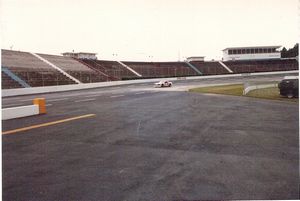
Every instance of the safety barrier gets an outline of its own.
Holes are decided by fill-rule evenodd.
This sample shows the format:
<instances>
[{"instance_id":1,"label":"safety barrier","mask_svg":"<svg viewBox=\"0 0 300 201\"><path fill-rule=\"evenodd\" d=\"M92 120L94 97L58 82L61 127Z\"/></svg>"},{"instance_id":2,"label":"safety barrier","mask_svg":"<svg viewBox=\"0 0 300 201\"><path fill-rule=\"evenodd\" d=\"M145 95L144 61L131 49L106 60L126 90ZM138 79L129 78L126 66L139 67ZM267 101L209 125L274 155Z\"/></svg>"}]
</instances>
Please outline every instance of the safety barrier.
<instances>
[{"instance_id":1,"label":"safety barrier","mask_svg":"<svg viewBox=\"0 0 300 201\"><path fill-rule=\"evenodd\" d=\"M56 86L36 87L28 88L10 89L6 89L2 90L2 97L6 97L22 95L37 94L45 93L58 92L77 90L97 88L113 86L144 83L151 83L157 82L163 79L164 80L175 81L177 80L176 76L171 78L166 78L144 79L135 80L121 81L103 82L93 83L79 84L63 85ZM186 80L209 79L222 78L243 77L245 75L241 74L228 74L226 75L218 75L202 76L198 76L186 77ZM271 75L280 74L286 75L287 74L294 74L299 72L298 70L294 70L292 71L285 71L271 72L253 73L249 73L248 77L249 76Z\"/></svg>"},{"instance_id":2,"label":"safety barrier","mask_svg":"<svg viewBox=\"0 0 300 201\"><path fill-rule=\"evenodd\" d=\"M45 114L46 112L45 99L43 98L37 98L33 100L33 105L24 106L9 108L2 109L2 120L6 120L24 117L36 115L41 114Z\"/></svg>"},{"instance_id":3,"label":"safety barrier","mask_svg":"<svg viewBox=\"0 0 300 201\"><path fill-rule=\"evenodd\" d=\"M249 86L245 86L243 91L243 95L245 95L251 91L256 89L260 89L273 87L277 87L277 83L272 83L270 84L261 84Z\"/></svg>"}]
</instances>

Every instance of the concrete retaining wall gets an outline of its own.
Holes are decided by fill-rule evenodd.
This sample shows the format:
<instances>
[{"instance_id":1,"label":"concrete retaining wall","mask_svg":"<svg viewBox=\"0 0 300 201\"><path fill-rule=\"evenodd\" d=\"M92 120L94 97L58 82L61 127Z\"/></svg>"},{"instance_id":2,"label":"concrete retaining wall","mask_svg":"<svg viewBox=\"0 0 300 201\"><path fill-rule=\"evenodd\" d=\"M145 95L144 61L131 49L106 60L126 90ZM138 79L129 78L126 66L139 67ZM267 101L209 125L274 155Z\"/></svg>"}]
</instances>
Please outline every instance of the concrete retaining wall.
<instances>
[{"instance_id":1,"label":"concrete retaining wall","mask_svg":"<svg viewBox=\"0 0 300 201\"><path fill-rule=\"evenodd\" d=\"M2 109L2 120L6 120L11 119L23 117L35 115L39 114L39 106L37 105L31 105L27 106L24 106L9 108Z\"/></svg>"},{"instance_id":2,"label":"concrete retaining wall","mask_svg":"<svg viewBox=\"0 0 300 201\"><path fill-rule=\"evenodd\" d=\"M83 84L61 85L57 86L35 87L30 88L10 89L6 89L2 90L2 97L6 97L22 95L37 94L53 92L57 92L87 89L104 87L113 86L124 85L128 84L149 83L153 82L151 83L157 82L161 80L168 80L173 81L181 79L176 77L177 78L166 78L144 79L137 80L119 81L106 82L94 83ZM254 73L236 74L222 75L204 76L200 76L186 77L185 79L187 80L204 79L223 78L250 76L268 75L283 74L293 74L298 73L298 69L293 71L286 71L272 72Z\"/></svg>"}]
</instances>

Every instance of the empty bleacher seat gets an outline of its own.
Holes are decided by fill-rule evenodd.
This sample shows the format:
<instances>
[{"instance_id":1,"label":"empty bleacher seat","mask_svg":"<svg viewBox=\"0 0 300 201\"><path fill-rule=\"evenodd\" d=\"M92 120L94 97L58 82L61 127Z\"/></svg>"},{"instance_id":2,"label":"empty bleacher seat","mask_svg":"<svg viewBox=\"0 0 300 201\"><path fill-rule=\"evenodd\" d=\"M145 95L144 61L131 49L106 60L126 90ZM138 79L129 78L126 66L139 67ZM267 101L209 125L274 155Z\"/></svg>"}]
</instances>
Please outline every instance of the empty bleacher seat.
<instances>
[{"instance_id":1,"label":"empty bleacher seat","mask_svg":"<svg viewBox=\"0 0 300 201\"><path fill-rule=\"evenodd\" d=\"M191 68L184 62L128 62L122 61L123 63L131 68L140 74L144 77L171 77L186 76L190 76L197 75L197 72Z\"/></svg>"},{"instance_id":2,"label":"empty bleacher seat","mask_svg":"<svg viewBox=\"0 0 300 201\"><path fill-rule=\"evenodd\" d=\"M31 54L27 52L14 51L8 50L2 50L2 66L8 69L27 83L32 87L43 86L48 86L64 84L75 84L75 82L64 75L55 69L39 59L35 57ZM15 88L15 85L11 86ZM58 80L58 76L60 79Z\"/></svg>"},{"instance_id":3,"label":"empty bleacher seat","mask_svg":"<svg viewBox=\"0 0 300 201\"><path fill-rule=\"evenodd\" d=\"M137 78L137 76L132 72L126 68L122 66L122 65L115 61L101 60L88 60L86 59L81 61L100 71L104 73L114 80L118 80L132 78Z\"/></svg>"},{"instance_id":4,"label":"empty bleacher seat","mask_svg":"<svg viewBox=\"0 0 300 201\"><path fill-rule=\"evenodd\" d=\"M14 80L9 76L5 73L3 71L1 77L2 81L2 89L9 89L18 88L22 88L22 87L18 82Z\"/></svg>"},{"instance_id":5,"label":"empty bleacher seat","mask_svg":"<svg viewBox=\"0 0 300 201\"><path fill-rule=\"evenodd\" d=\"M295 59L279 59L275 60L256 60L250 61L252 60L242 61L229 61L223 62L235 73L244 73L265 72L280 71L293 70L297 70L298 68L298 61Z\"/></svg>"},{"instance_id":6,"label":"empty bleacher seat","mask_svg":"<svg viewBox=\"0 0 300 201\"><path fill-rule=\"evenodd\" d=\"M223 67L219 62L213 61L206 62L202 61L191 61L193 62L189 62L193 65L204 75L214 75L223 74L227 74L229 73L228 70Z\"/></svg>"}]
</instances>

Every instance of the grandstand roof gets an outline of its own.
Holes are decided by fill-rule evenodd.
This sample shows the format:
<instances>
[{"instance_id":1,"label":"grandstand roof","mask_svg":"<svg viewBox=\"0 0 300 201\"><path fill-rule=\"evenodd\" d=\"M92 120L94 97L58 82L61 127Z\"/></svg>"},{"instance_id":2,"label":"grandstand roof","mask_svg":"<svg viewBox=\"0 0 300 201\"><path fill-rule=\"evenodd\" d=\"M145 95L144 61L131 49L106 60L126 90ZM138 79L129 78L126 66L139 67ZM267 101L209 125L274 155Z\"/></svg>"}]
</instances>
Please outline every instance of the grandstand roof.
<instances>
[{"instance_id":1,"label":"grandstand roof","mask_svg":"<svg viewBox=\"0 0 300 201\"><path fill-rule=\"evenodd\" d=\"M255 46L241 47L229 47L222 50L222 51L226 50L237 49L245 49L260 48L277 48L275 49L282 47L281 45L276 45L278 46Z\"/></svg>"}]
</instances>

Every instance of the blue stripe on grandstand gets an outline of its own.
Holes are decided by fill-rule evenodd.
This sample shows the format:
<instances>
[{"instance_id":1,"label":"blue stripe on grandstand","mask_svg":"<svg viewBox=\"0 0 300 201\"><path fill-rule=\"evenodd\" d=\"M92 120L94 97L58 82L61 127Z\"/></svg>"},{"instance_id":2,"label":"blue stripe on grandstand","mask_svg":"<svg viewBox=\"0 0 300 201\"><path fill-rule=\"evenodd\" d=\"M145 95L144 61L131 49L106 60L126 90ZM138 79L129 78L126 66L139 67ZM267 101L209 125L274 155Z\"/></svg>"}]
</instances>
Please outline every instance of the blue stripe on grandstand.
<instances>
[{"instance_id":1,"label":"blue stripe on grandstand","mask_svg":"<svg viewBox=\"0 0 300 201\"><path fill-rule=\"evenodd\" d=\"M32 87L24 81L12 72L7 68L6 68L2 66L1 70L10 77L17 82L22 86L26 88Z\"/></svg>"},{"instance_id":2,"label":"blue stripe on grandstand","mask_svg":"<svg viewBox=\"0 0 300 201\"><path fill-rule=\"evenodd\" d=\"M194 70L200 75L202 75L202 73L194 66L190 63L189 62L185 62L186 64Z\"/></svg>"}]
</instances>

